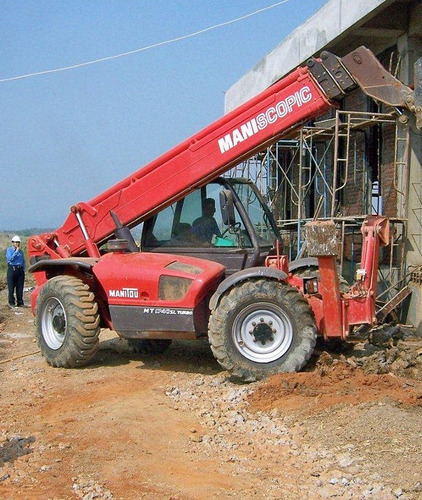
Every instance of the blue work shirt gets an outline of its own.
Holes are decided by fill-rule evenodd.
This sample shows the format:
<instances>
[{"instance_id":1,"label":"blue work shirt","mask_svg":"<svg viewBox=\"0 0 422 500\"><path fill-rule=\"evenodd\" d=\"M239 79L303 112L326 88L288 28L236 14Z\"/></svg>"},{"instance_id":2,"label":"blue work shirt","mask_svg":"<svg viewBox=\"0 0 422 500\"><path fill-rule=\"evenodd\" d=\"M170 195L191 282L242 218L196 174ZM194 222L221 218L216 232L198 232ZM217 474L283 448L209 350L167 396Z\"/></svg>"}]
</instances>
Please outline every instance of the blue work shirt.
<instances>
[{"instance_id":1,"label":"blue work shirt","mask_svg":"<svg viewBox=\"0 0 422 500\"><path fill-rule=\"evenodd\" d=\"M8 247L6 250L6 259L8 264L14 266L21 266L25 269L25 261L23 252L21 248L16 249L12 246L13 247Z\"/></svg>"},{"instance_id":2,"label":"blue work shirt","mask_svg":"<svg viewBox=\"0 0 422 500\"><path fill-rule=\"evenodd\" d=\"M191 230L192 234L196 236L201 242L211 242L213 235L222 236L216 221L213 217L209 217L203 216L193 221L193 226Z\"/></svg>"}]
</instances>

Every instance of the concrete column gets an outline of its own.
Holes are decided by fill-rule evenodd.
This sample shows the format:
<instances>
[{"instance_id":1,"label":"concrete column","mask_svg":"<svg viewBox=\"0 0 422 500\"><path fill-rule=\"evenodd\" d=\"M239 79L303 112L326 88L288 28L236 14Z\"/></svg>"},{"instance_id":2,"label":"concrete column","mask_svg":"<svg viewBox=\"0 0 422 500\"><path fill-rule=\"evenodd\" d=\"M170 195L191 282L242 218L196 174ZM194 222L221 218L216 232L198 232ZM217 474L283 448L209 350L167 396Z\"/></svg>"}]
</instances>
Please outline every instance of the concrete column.
<instances>
[{"instance_id":1,"label":"concrete column","mask_svg":"<svg viewBox=\"0 0 422 500\"><path fill-rule=\"evenodd\" d=\"M422 336L422 282L420 278L422 274L422 132L416 129L415 122L412 118L410 124L409 179L407 197L407 215L408 219L405 252L406 265L407 271L412 273L409 285L412 290L407 317L407 323L412 324L418 334ZM398 77L410 86L414 85L414 64L418 58L422 56L422 37L413 30L411 21L409 28L409 33L398 40L399 56L402 60L401 71ZM415 20L420 20L422 13L422 5L418 4L408 18Z\"/></svg>"}]
</instances>

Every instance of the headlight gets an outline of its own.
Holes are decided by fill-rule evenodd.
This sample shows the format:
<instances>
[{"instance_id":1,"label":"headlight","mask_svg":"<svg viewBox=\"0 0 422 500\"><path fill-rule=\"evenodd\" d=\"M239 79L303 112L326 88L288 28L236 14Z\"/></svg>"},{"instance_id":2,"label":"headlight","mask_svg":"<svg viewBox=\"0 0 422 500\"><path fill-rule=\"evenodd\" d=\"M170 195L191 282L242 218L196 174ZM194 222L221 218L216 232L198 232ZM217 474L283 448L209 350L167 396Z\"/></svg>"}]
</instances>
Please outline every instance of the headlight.
<instances>
[{"instance_id":1,"label":"headlight","mask_svg":"<svg viewBox=\"0 0 422 500\"><path fill-rule=\"evenodd\" d=\"M160 300L175 301L181 300L186 294L193 280L187 278L183 278L172 276L168 276L164 275L160 277L159 284L159 296Z\"/></svg>"}]
</instances>

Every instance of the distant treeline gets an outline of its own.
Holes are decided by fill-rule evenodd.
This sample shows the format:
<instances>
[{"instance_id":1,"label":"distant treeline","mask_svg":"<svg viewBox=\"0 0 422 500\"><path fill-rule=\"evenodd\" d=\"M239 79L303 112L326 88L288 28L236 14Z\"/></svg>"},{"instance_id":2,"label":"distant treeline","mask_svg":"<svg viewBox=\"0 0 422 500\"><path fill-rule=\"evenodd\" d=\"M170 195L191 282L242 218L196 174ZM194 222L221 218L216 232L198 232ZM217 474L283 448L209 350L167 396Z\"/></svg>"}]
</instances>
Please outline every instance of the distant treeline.
<instances>
[{"instance_id":1,"label":"distant treeline","mask_svg":"<svg viewBox=\"0 0 422 500\"><path fill-rule=\"evenodd\" d=\"M49 228L28 228L30 229L16 230L0 230L1 233L12 234L16 234L20 236L27 237L28 237L32 235L45 233L49 232L53 232L55 229Z\"/></svg>"}]
</instances>

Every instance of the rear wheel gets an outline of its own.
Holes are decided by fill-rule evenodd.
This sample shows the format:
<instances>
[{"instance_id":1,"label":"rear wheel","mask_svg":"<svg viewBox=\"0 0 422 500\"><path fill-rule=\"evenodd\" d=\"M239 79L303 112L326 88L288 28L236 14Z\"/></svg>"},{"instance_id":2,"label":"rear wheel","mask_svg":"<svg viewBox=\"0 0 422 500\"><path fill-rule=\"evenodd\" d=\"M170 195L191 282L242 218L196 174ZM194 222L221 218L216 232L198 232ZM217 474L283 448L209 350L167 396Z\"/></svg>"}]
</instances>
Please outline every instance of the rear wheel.
<instances>
[{"instance_id":1,"label":"rear wheel","mask_svg":"<svg viewBox=\"0 0 422 500\"><path fill-rule=\"evenodd\" d=\"M212 312L209 325L209 338L212 350L218 362L236 378L246 381L258 380L278 372L291 372L300 370L310 358L316 342L316 325L312 311L307 301L294 287L274 281L261 279L257 279L241 283L231 289L222 296L216 309Z\"/></svg>"},{"instance_id":2,"label":"rear wheel","mask_svg":"<svg viewBox=\"0 0 422 500\"><path fill-rule=\"evenodd\" d=\"M50 279L43 287L38 298L36 308L36 337L42 354L51 366L69 368L86 365L94 355L98 348L100 328L100 317L98 313L98 306L94 299L94 294L90 291L89 287L78 278L66 276L60 276Z\"/></svg>"},{"instance_id":3,"label":"rear wheel","mask_svg":"<svg viewBox=\"0 0 422 500\"><path fill-rule=\"evenodd\" d=\"M172 340L170 339L128 339L128 343L134 352L138 354L149 355L160 354L164 352L168 349L171 344Z\"/></svg>"},{"instance_id":4,"label":"rear wheel","mask_svg":"<svg viewBox=\"0 0 422 500\"><path fill-rule=\"evenodd\" d=\"M293 275L302 278L306 279L315 278L318 280L320 279L320 274L319 270L318 265L314 265L310 264L311 265L304 265L297 268L291 271ZM339 286L340 292L346 293L351 289L347 281L343 276L339 274Z\"/></svg>"}]
</instances>

